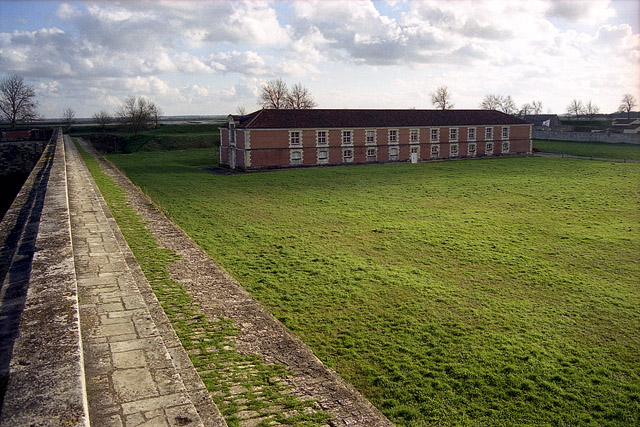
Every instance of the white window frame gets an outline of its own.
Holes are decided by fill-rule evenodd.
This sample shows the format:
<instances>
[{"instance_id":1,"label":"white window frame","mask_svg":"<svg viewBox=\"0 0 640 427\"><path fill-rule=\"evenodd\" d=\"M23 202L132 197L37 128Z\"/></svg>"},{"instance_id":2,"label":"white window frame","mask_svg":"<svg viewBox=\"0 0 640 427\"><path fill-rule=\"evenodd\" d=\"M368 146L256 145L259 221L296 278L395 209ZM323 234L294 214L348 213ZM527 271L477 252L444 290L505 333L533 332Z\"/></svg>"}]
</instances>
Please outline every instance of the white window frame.
<instances>
[{"instance_id":1,"label":"white window frame","mask_svg":"<svg viewBox=\"0 0 640 427\"><path fill-rule=\"evenodd\" d=\"M493 127L486 127L485 130L485 139L486 141L490 141L493 140Z\"/></svg>"},{"instance_id":2,"label":"white window frame","mask_svg":"<svg viewBox=\"0 0 640 427\"><path fill-rule=\"evenodd\" d=\"M329 145L329 134L328 130L316 130L316 146L323 147L325 147ZM324 142L320 142L320 134L324 132Z\"/></svg>"},{"instance_id":3,"label":"white window frame","mask_svg":"<svg viewBox=\"0 0 640 427\"><path fill-rule=\"evenodd\" d=\"M229 145L232 146L236 146L236 138L235 123L232 121L230 121L229 124Z\"/></svg>"},{"instance_id":4,"label":"white window frame","mask_svg":"<svg viewBox=\"0 0 640 427\"><path fill-rule=\"evenodd\" d=\"M324 164L329 163L329 154L330 156L329 149L327 148L317 149L317 163L320 164ZM326 154L326 158L321 158L320 155L321 152L325 152Z\"/></svg>"},{"instance_id":5,"label":"white window frame","mask_svg":"<svg viewBox=\"0 0 640 427\"><path fill-rule=\"evenodd\" d=\"M457 128L449 128L449 142L457 142L459 138L459 129Z\"/></svg>"},{"instance_id":6,"label":"white window frame","mask_svg":"<svg viewBox=\"0 0 640 427\"><path fill-rule=\"evenodd\" d=\"M342 130L341 133L341 138L342 146L353 146L353 131L351 130ZM345 140L348 135L348 140L346 143Z\"/></svg>"},{"instance_id":7,"label":"white window frame","mask_svg":"<svg viewBox=\"0 0 640 427\"><path fill-rule=\"evenodd\" d=\"M395 146L389 148L389 161L398 161L400 156L400 151L399 147L395 147ZM392 150L395 150L396 154L392 154Z\"/></svg>"},{"instance_id":8,"label":"white window frame","mask_svg":"<svg viewBox=\"0 0 640 427\"><path fill-rule=\"evenodd\" d=\"M418 144L420 139L420 134L419 129L410 129L409 132L409 140L410 144ZM415 139L414 137L415 135Z\"/></svg>"},{"instance_id":9,"label":"white window frame","mask_svg":"<svg viewBox=\"0 0 640 427\"><path fill-rule=\"evenodd\" d=\"M367 161L377 161L377 148L367 148L366 151L366 155Z\"/></svg>"},{"instance_id":10,"label":"white window frame","mask_svg":"<svg viewBox=\"0 0 640 427\"><path fill-rule=\"evenodd\" d=\"M501 145L501 153L509 153L510 149L510 145L509 141L503 141ZM505 149L506 146L506 151Z\"/></svg>"},{"instance_id":11,"label":"white window frame","mask_svg":"<svg viewBox=\"0 0 640 427\"><path fill-rule=\"evenodd\" d=\"M477 133L476 128L468 128L467 131L467 140L470 141L476 141Z\"/></svg>"},{"instance_id":12,"label":"white window frame","mask_svg":"<svg viewBox=\"0 0 640 427\"><path fill-rule=\"evenodd\" d=\"M439 144L432 144L430 148L430 158L439 158L440 153L440 149Z\"/></svg>"},{"instance_id":13,"label":"white window frame","mask_svg":"<svg viewBox=\"0 0 640 427\"><path fill-rule=\"evenodd\" d=\"M388 144L390 145L394 145L399 144L399 130L397 129L389 129L388 132ZM392 135L394 135L393 139Z\"/></svg>"},{"instance_id":14,"label":"white window frame","mask_svg":"<svg viewBox=\"0 0 640 427\"><path fill-rule=\"evenodd\" d=\"M439 142L440 129L438 128L431 128L430 135L430 141L433 142ZM434 131L435 133L435 139L434 136Z\"/></svg>"},{"instance_id":15,"label":"white window frame","mask_svg":"<svg viewBox=\"0 0 640 427\"><path fill-rule=\"evenodd\" d=\"M510 129L507 125L506 127L502 127L501 136L502 139L509 139Z\"/></svg>"},{"instance_id":16,"label":"white window frame","mask_svg":"<svg viewBox=\"0 0 640 427\"><path fill-rule=\"evenodd\" d=\"M365 131L365 144L368 145L377 145L377 134L376 130L368 129L366 130ZM373 140L369 140L369 133L372 133L373 135Z\"/></svg>"},{"instance_id":17,"label":"white window frame","mask_svg":"<svg viewBox=\"0 0 640 427\"><path fill-rule=\"evenodd\" d=\"M459 147L458 143L452 143L454 144L450 144L450 157L458 157L459 155ZM455 154L454 152L455 150Z\"/></svg>"},{"instance_id":18,"label":"white window frame","mask_svg":"<svg viewBox=\"0 0 640 427\"><path fill-rule=\"evenodd\" d=\"M289 133L289 145L291 148L296 147L302 147L302 141L303 143L302 136L302 131L300 130L290 130ZM296 143L292 142L294 141L294 134L298 134L297 135L298 142Z\"/></svg>"},{"instance_id":19,"label":"white window frame","mask_svg":"<svg viewBox=\"0 0 640 427\"><path fill-rule=\"evenodd\" d=\"M342 150L342 162L345 163L352 163L353 161L354 155L353 148L346 148ZM347 153L350 153L350 156L347 157Z\"/></svg>"},{"instance_id":20,"label":"white window frame","mask_svg":"<svg viewBox=\"0 0 640 427\"><path fill-rule=\"evenodd\" d=\"M493 154L493 142L487 142L485 146L485 154Z\"/></svg>"},{"instance_id":21,"label":"white window frame","mask_svg":"<svg viewBox=\"0 0 640 427\"><path fill-rule=\"evenodd\" d=\"M470 157L475 157L477 153L477 147L476 143L470 143L468 144L467 155Z\"/></svg>"},{"instance_id":22,"label":"white window frame","mask_svg":"<svg viewBox=\"0 0 640 427\"><path fill-rule=\"evenodd\" d=\"M304 157L303 150L299 149L292 149L294 150L290 150L290 164L293 165L302 165L304 161ZM298 154L300 157L294 159L294 155Z\"/></svg>"}]
</instances>

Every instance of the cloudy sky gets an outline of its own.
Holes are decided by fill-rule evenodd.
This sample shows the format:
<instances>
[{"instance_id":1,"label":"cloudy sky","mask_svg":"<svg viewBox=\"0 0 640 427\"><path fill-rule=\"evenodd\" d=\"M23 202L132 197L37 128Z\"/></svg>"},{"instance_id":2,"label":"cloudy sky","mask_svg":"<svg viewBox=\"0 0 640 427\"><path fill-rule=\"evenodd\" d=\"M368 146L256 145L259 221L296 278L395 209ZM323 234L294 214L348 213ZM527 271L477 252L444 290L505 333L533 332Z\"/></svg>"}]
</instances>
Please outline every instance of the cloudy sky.
<instances>
[{"instance_id":1,"label":"cloudy sky","mask_svg":"<svg viewBox=\"0 0 640 427\"><path fill-rule=\"evenodd\" d=\"M432 108L429 93L439 86L449 86L456 108L477 108L485 94L511 95L518 105L540 99L545 109L562 114L573 98L596 103L604 113L616 110L624 93L630 93L640 100L640 0L416 1L327 1L284 2L234 1L21 2L0 1L0 76L18 74L35 87L42 115L59 118L66 107L74 109L77 117L89 117L102 108L112 113L127 95L143 95L155 101L167 115L204 115L232 113L241 107L253 112L261 85L270 79L281 78L290 85L299 83L308 88L321 108Z\"/></svg>"}]
</instances>

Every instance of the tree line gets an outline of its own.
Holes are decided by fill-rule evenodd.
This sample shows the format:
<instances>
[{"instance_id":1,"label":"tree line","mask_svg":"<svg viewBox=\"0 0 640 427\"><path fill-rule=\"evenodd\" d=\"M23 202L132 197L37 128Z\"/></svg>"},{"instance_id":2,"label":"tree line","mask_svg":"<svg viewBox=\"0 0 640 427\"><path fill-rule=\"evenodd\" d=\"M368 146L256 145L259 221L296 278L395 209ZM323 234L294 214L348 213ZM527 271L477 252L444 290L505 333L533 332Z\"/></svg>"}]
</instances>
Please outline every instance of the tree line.
<instances>
[{"instance_id":1,"label":"tree line","mask_svg":"<svg viewBox=\"0 0 640 427\"><path fill-rule=\"evenodd\" d=\"M39 118L35 90L31 85L26 84L21 76L11 75L0 80L0 118L15 127L18 122L30 122ZM95 113L93 118L104 130L108 124L116 120L129 126L136 136L140 130L152 126L157 127L162 111L156 103L144 97L128 96L112 117L105 109ZM277 109L314 109L317 105L308 89L298 83L289 88L282 79L276 79L268 82L262 86L258 101L262 108ZM543 107L542 102L537 100L523 104L518 108L511 95L487 94L480 104L480 109L501 111L507 114L524 116L532 114L541 114ZM600 112L600 108L590 100L586 103L574 98L566 109L567 113L576 117L585 116L592 120ZM451 91L445 86L441 86L430 94L433 106L438 109L445 110L454 108ZM630 119L630 114L637 105L636 99L630 94L624 94L617 112L625 112ZM66 108L63 112L62 118L69 129L75 117L75 112L70 108ZM238 114L244 115L247 111L242 107L238 107Z\"/></svg>"}]
</instances>

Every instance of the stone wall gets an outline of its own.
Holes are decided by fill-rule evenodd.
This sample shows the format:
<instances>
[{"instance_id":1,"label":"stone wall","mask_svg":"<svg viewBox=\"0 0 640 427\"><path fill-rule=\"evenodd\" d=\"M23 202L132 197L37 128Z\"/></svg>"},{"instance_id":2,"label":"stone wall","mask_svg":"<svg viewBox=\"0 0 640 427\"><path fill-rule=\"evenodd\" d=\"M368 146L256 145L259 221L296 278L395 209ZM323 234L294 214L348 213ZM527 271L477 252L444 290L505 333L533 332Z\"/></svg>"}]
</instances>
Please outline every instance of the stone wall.
<instances>
[{"instance_id":1,"label":"stone wall","mask_svg":"<svg viewBox=\"0 0 640 427\"><path fill-rule=\"evenodd\" d=\"M586 142L620 143L636 144L640 144L640 134L629 134L611 133L603 132L599 133L585 132L574 132L552 131L538 131L534 130L532 133L532 139L552 140Z\"/></svg>"},{"instance_id":2,"label":"stone wall","mask_svg":"<svg viewBox=\"0 0 640 427\"><path fill-rule=\"evenodd\" d=\"M50 425L81 426L89 424L84 382L84 374L79 327L77 289L71 240L70 220L67 195L65 157L62 131L53 136L0 225L0 344L0 426Z\"/></svg>"},{"instance_id":3,"label":"stone wall","mask_svg":"<svg viewBox=\"0 0 640 427\"><path fill-rule=\"evenodd\" d=\"M40 141L6 141L0 142L0 176L29 173L37 163L47 144L46 140Z\"/></svg>"}]
</instances>

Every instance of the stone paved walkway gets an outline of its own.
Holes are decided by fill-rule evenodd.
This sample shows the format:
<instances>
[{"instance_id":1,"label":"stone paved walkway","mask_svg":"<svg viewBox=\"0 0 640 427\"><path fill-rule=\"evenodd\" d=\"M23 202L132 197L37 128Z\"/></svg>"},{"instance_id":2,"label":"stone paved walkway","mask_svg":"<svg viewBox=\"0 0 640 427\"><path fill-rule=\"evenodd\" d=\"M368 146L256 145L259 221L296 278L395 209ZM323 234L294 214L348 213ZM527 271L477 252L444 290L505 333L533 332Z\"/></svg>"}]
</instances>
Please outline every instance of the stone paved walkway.
<instances>
[{"instance_id":1,"label":"stone paved walkway","mask_svg":"<svg viewBox=\"0 0 640 427\"><path fill-rule=\"evenodd\" d=\"M90 421L94 426L158 426L171 425L194 426L221 426L225 424L185 353L140 271L136 271L137 265L130 262L133 258L78 152L68 136L65 141L73 250L78 287L81 330L85 364L86 382Z\"/></svg>"},{"instance_id":2,"label":"stone paved walkway","mask_svg":"<svg viewBox=\"0 0 640 427\"><path fill-rule=\"evenodd\" d=\"M171 279L185 287L210 320L221 318L230 320L241 329L238 335L231 338L238 352L247 355L257 355L264 363L284 365L292 374L277 380L293 395L301 401L314 401L317 409L327 412L330 417L326 422L328 426L392 426L391 422L367 400L332 370L323 364L304 343L297 338L280 322L263 307L234 279L205 253L181 230L170 221L123 175L108 163L101 161L103 171L126 191L129 203L142 217L159 245L179 255L180 259L169 266ZM234 378L247 377L246 373L233 372L226 375L228 381L224 385L231 393L222 400L228 399L232 405L241 405L243 385L233 383ZM238 425L250 427L263 423L271 425L280 425L268 416L242 409L237 415L241 420ZM93 151L85 142L80 142L89 151Z\"/></svg>"}]
</instances>

